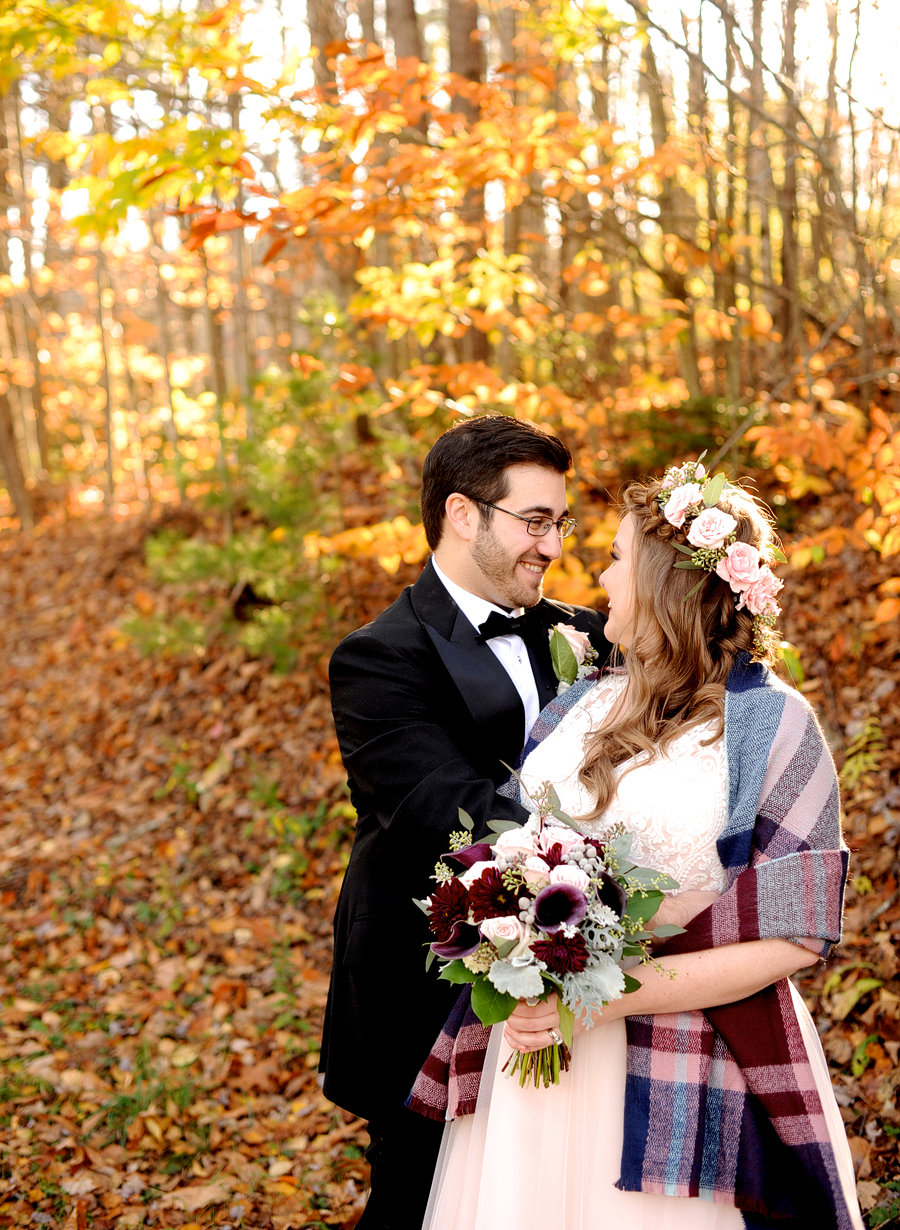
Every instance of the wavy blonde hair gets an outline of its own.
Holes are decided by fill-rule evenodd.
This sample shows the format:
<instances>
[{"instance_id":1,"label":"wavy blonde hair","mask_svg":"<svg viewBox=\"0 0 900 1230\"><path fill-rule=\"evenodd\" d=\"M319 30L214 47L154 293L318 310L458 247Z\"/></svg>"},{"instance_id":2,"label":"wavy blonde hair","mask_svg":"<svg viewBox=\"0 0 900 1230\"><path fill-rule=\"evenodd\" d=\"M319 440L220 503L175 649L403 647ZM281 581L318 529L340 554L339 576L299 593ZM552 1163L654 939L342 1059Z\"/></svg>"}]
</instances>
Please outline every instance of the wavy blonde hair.
<instances>
[{"instance_id":1,"label":"wavy blonde hair","mask_svg":"<svg viewBox=\"0 0 900 1230\"><path fill-rule=\"evenodd\" d=\"M607 808L616 791L616 767L636 757L643 763L691 726L715 720L717 724L709 742L723 735L725 682L738 654L745 650L771 666L776 660L777 637L768 629L761 629L762 653L754 646L753 616L746 610L736 610L736 596L726 582L713 573L673 568L676 562L688 558L672 544L686 542L686 533L667 522L655 498L663 485L658 481L641 481L630 484L623 496L622 516L631 515L636 523L632 551L633 618L634 636L626 658L627 688L624 694L625 709L612 722L589 737L579 779L596 798L594 810L583 819L594 819ZM770 517L762 505L745 489L727 487L716 506L737 519L736 541L752 544L766 556L776 541ZM703 582L695 594L688 596L701 577Z\"/></svg>"}]
</instances>

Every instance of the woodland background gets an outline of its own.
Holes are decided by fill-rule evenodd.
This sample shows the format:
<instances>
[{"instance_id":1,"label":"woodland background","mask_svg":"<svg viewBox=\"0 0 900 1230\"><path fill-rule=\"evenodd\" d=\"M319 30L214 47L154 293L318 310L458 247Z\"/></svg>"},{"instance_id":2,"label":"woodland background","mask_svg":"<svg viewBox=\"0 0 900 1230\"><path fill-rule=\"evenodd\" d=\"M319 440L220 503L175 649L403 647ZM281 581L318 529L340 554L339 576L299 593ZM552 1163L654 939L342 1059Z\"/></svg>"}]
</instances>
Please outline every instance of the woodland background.
<instances>
[{"instance_id":1,"label":"woodland background","mask_svg":"<svg viewBox=\"0 0 900 1230\"><path fill-rule=\"evenodd\" d=\"M362 1125L323 1099L314 1081L334 907L354 823L328 709L326 663L336 640L388 604L426 558L416 500L421 459L436 436L461 414L513 413L561 434L578 460L570 497L579 528L547 585L551 596L603 605L595 580L615 528L615 496L627 478L697 454L754 484L776 512L785 543L785 669L816 707L840 767L852 864L845 938L827 965L800 982L830 1060L869 1227L900 1220L898 902L900 678L900 118L884 74L896 61L897 23L877 0L584 0L338 0L153 3L4 1L0 14L0 984L0 1226L290 1227L355 1224L366 1188Z\"/></svg>"}]
</instances>

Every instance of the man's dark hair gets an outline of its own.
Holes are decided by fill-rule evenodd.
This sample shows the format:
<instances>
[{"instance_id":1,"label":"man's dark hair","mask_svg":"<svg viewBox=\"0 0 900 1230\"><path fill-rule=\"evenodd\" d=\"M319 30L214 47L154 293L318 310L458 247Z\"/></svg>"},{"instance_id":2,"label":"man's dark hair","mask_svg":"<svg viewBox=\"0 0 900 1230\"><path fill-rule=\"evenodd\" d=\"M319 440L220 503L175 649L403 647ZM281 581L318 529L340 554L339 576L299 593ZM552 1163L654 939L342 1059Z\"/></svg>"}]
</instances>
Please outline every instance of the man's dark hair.
<instances>
[{"instance_id":1,"label":"man's dark hair","mask_svg":"<svg viewBox=\"0 0 900 1230\"><path fill-rule=\"evenodd\" d=\"M505 415L485 415L458 422L439 438L426 457L423 469L420 503L424 529L429 547L434 551L442 536L446 499L456 491L474 500L497 504L509 491L508 467L516 465L537 465L564 475L572 465L572 456L564 443L531 424ZM488 522L493 518L493 510L479 504L480 515Z\"/></svg>"}]
</instances>

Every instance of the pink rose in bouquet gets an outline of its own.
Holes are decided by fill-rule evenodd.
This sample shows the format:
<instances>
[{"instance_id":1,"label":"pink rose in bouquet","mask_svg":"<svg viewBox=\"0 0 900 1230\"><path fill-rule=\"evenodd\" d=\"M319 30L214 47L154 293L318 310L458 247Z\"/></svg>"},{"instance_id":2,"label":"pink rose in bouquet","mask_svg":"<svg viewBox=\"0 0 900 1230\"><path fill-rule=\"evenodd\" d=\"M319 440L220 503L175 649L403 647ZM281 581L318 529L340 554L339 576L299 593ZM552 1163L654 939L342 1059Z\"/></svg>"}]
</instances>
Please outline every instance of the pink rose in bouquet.
<instances>
[{"instance_id":1,"label":"pink rose in bouquet","mask_svg":"<svg viewBox=\"0 0 900 1230\"><path fill-rule=\"evenodd\" d=\"M525 882L530 888L538 890L550 883L550 866L539 856L534 855L525 859L522 865L522 872Z\"/></svg>"},{"instance_id":2,"label":"pink rose in bouquet","mask_svg":"<svg viewBox=\"0 0 900 1230\"><path fill-rule=\"evenodd\" d=\"M702 487L696 483L688 483L674 489L665 505L664 516L668 522L679 529L683 524L688 510L702 500Z\"/></svg>"},{"instance_id":3,"label":"pink rose in bouquet","mask_svg":"<svg viewBox=\"0 0 900 1230\"><path fill-rule=\"evenodd\" d=\"M498 918L486 919L479 926L482 935L488 940L493 943L508 941L519 943L525 936L525 927L518 917L512 916Z\"/></svg>"},{"instance_id":4,"label":"pink rose in bouquet","mask_svg":"<svg viewBox=\"0 0 900 1230\"><path fill-rule=\"evenodd\" d=\"M494 844L494 849L496 853L510 860L528 857L538 853L538 842L535 836L527 829L523 827L517 827L501 833Z\"/></svg>"},{"instance_id":5,"label":"pink rose in bouquet","mask_svg":"<svg viewBox=\"0 0 900 1230\"><path fill-rule=\"evenodd\" d=\"M719 577L729 582L731 589L736 593L744 590L758 579L760 574L760 554L757 548L747 543L737 542L726 548L726 556L716 565L716 572Z\"/></svg>"},{"instance_id":6,"label":"pink rose in bouquet","mask_svg":"<svg viewBox=\"0 0 900 1230\"><path fill-rule=\"evenodd\" d=\"M542 831L538 839L540 848L546 856L554 846L559 846L562 855L568 855L576 846L584 844L585 839L580 833L574 830L560 826L546 826Z\"/></svg>"},{"instance_id":7,"label":"pink rose in bouquet","mask_svg":"<svg viewBox=\"0 0 900 1230\"><path fill-rule=\"evenodd\" d=\"M716 508L708 508L701 512L693 521L686 539L693 547L714 549L722 547L727 537L737 529L737 521L731 515Z\"/></svg>"},{"instance_id":8,"label":"pink rose in bouquet","mask_svg":"<svg viewBox=\"0 0 900 1230\"><path fill-rule=\"evenodd\" d=\"M580 868L570 865L561 864L551 870L549 879L551 884L564 883L579 889L586 894L590 884L590 877Z\"/></svg>"}]
</instances>

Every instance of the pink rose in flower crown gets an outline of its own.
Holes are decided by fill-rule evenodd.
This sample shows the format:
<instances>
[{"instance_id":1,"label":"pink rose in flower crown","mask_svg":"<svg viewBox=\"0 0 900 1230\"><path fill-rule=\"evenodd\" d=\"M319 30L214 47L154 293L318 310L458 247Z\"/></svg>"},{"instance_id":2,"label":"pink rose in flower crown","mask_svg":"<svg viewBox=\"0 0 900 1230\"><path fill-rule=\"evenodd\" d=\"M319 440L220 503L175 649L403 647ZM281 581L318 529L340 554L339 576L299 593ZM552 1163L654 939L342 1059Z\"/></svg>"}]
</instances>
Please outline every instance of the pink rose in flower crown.
<instances>
[{"instance_id":1,"label":"pink rose in flower crown","mask_svg":"<svg viewBox=\"0 0 900 1230\"><path fill-rule=\"evenodd\" d=\"M692 506L700 502L702 495L702 487L696 483L688 483L674 489L665 505L664 512L666 520L678 529L683 525L687 512Z\"/></svg>"},{"instance_id":2,"label":"pink rose in flower crown","mask_svg":"<svg viewBox=\"0 0 900 1230\"><path fill-rule=\"evenodd\" d=\"M583 665L587 654L592 647L588 636L571 625L563 623L555 624L552 630L560 633L564 638L573 652L579 667Z\"/></svg>"},{"instance_id":3,"label":"pink rose in flower crown","mask_svg":"<svg viewBox=\"0 0 900 1230\"><path fill-rule=\"evenodd\" d=\"M725 557L716 565L716 574L728 582L733 592L738 593L757 581L760 575L760 551L748 543L738 542L727 547Z\"/></svg>"},{"instance_id":4,"label":"pink rose in flower crown","mask_svg":"<svg viewBox=\"0 0 900 1230\"><path fill-rule=\"evenodd\" d=\"M707 508L694 519L687 535L687 542L697 548L709 548L714 549L723 546L725 539L737 529L737 520L729 514L716 508Z\"/></svg>"},{"instance_id":5,"label":"pink rose in flower crown","mask_svg":"<svg viewBox=\"0 0 900 1230\"><path fill-rule=\"evenodd\" d=\"M522 874L527 885L533 889L541 889L549 883L550 867L543 859L535 855L527 858L521 866Z\"/></svg>"},{"instance_id":6,"label":"pink rose in flower crown","mask_svg":"<svg viewBox=\"0 0 900 1230\"><path fill-rule=\"evenodd\" d=\"M550 874L550 884L565 883L571 885L587 894L591 878L580 868L570 865L561 864L553 868Z\"/></svg>"},{"instance_id":7,"label":"pink rose in flower crown","mask_svg":"<svg viewBox=\"0 0 900 1230\"><path fill-rule=\"evenodd\" d=\"M518 943L524 936L525 930L521 921L515 915L484 920L479 925L480 932L485 938L493 943L511 941Z\"/></svg>"},{"instance_id":8,"label":"pink rose in flower crown","mask_svg":"<svg viewBox=\"0 0 900 1230\"><path fill-rule=\"evenodd\" d=\"M738 609L744 606L755 616L768 615L775 617L780 613L780 608L775 600L775 596L783 587L783 583L771 570L766 564L760 568L759 578L744 590L738 603Z\"/></svg>"}]
</instances>

